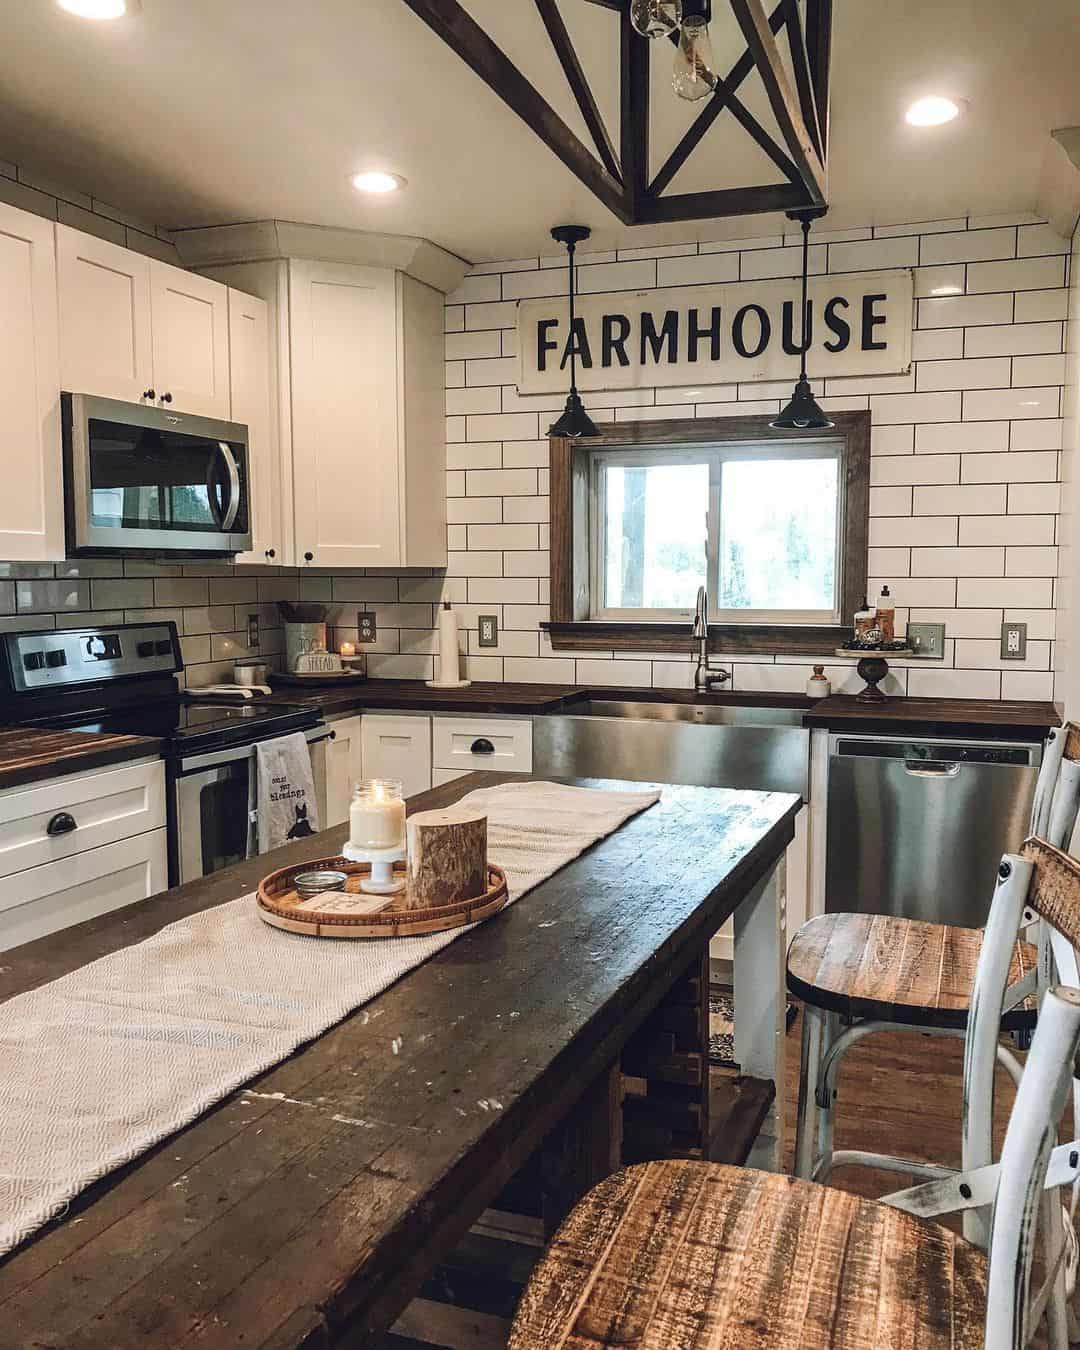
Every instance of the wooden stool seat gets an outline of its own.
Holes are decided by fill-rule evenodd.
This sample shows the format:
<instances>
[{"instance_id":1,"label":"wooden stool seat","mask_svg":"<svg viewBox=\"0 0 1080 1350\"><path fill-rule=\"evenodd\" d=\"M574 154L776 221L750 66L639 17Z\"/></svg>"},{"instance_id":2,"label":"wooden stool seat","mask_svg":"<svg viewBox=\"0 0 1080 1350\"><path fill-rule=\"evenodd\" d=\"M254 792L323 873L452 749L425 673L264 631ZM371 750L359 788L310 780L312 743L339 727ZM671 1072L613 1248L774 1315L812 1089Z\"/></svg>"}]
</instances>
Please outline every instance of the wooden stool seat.
<instances>
[{"instance_id":1,"label":"wooden stool seat","mask_svg":"<svg viewBox=\"0 0 1080 1350\"><path fill-rule=\"evenodd\" d=\"M927 1027L963 1029L966 1025L975 972L984 931L887 916L839 913L823 915L806 922L791 941L787 962L788 989L803 1002L851 1018L867 1018ZM1001 1027L1006 1030L1033 1028L1037 1019L1034 996L1002 1016ZM1032 945L1016 942L1009 981L1013 983L1037 965L1037 951Z\"/></svg>"},{"instance_id":2,"label":"wooden stool seat","mask_svg":"<svg viewBox=\"0 0 1080 1350\"><path fill-rule=\"evenodd\" d=\"M986 1254L946 1228L874 1202L810 1182L747 1169L683 1161L659 1161L616 1172L589 1193L568 1216L528 1283L510 1338L509 1350L586 1350L631 1346L644 1350L823 1350L833 1345L862 1350L971 1350L984 1345L987 1269Z\"/></svg>"}]
</instances>

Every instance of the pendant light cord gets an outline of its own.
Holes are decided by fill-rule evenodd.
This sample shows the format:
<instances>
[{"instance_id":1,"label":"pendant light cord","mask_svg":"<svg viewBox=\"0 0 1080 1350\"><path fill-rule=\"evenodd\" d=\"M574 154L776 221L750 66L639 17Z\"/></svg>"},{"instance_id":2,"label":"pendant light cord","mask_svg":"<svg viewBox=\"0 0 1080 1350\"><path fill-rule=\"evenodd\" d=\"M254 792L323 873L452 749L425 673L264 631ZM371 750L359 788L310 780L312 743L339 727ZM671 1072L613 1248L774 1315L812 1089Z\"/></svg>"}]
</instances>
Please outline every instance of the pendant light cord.
<instances>
[{"instance_id":1,"label":"pendant light cord","mask_svg":"<svg viewBox=\"0 0 1080 1350\"><path fill-rule=\"evenodd\" d=\"M802 249L802 311L801 320L802 338L800 346L800 380L805 381L807 377L806 372L806 357L808 346L808 323L807 300L808 278L808 243L810 228L810 218L804 217L801 222L803 234Z\"/></svg>"},{"instance_id":2,"label":"pendant light cord","mask_svg":"<svg viewBox=\"0 0 1080 1350\"><path fill-rule=\"evenodd\" d=\"M574 328L576 316L575 301L575 259L576 245L572 240L567 243L569 262L569 334L571 365L571 393L576 393L576 346Z\"/></svg>"}]
</instances>

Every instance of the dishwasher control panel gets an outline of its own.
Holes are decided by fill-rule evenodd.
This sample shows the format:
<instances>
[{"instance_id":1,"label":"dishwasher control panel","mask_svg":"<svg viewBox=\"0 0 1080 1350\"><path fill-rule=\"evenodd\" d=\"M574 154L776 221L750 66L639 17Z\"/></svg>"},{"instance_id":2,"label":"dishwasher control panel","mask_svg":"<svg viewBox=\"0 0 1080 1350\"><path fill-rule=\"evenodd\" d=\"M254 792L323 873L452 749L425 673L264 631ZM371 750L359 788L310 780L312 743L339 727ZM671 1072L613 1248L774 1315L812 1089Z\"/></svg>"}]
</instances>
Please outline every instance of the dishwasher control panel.
<instances>
[{"instance_id":1,"label":"dishwasher control panel","mask_svg":"<svg viewBox=\"0 0 1080 1350\"><path fill-rule=\"evenodd\" d=\"M973 743L857 739L840 738L832 752L839 755L880 759L895 759L907 762L994 764L1026 766L1038 761L1032 759L1032 748L1029 744Z\"/></svg>"}]
</instances>

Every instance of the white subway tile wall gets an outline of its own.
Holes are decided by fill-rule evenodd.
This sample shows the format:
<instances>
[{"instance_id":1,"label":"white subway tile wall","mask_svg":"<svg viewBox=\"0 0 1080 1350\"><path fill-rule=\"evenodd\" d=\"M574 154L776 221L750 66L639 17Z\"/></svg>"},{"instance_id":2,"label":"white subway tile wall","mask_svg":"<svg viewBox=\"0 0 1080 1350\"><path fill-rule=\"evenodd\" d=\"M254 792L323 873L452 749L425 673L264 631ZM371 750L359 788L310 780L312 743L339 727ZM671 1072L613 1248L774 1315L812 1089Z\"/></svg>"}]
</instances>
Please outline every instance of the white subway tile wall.
<instances>
[{"instance_id":1,"label":"white subway tile wall","mask_svg":"<svg viewBox=\"0 0 1080 1350\"><path fill-rule=\"evenodd\" d=\"M826 408L869 409L872 420L870 585L891 584L899 618L947 625L945 662L895 661L887 688L920 696L1046 699L1053 693L1064 329L1068 291L1068 244L1042 222L1028 217L954 220L817 233L810 262L815 274L914 266L916 294L913 371L903 376L815 383ZM690 686L691 655L554 651L539 626L549 615L547 427L562 397L521 398L515 389L517 299L565 293L565 260L555 256L479 264L446 303L449 565L444 572L342 572L105 560L41 566L0 564L0 630L161 617L177 621L192 685L228 677L234 655L247 655L248 618L259 616L260 655L277 663L283 646L277 599L317 599L335 608L338 639L356 639L356 611L370 608L378 618L378 641L366 649L375 678L431 678L436 610L445 597L460 612L463 673L476 679L661 688ZM797 236L785 235L579 255L581 290L589 293L797 275ZM745 384L674 390L654 388L590 396L586 405L598 422L778 411L787 387ZM808 657L729 658L734 689L801 691L810 670ZM26 175L0 169L0 197L58 219L62 202ZM166 234L68 194L66 208L99 213L96 232L124 230L129 246L140 247L139 234L168 248ZM1029 624L1025 661L1001 662L998 631L1005 618ZM831 657L825 667L837 690L859 688L852 661ZM497 617L498 647L478 648L479 615Z\"/></svg>"}]
</instances>

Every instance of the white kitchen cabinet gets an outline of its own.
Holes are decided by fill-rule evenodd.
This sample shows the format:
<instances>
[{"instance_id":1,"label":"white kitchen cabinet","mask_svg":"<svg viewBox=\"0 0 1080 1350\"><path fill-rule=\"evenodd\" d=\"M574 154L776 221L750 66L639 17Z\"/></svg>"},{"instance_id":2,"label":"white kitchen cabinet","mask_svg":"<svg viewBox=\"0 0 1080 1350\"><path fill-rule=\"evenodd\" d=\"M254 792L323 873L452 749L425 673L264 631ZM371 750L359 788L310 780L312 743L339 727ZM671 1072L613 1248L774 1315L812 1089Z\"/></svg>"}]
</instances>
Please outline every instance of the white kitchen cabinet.
<instances>
[{"instance_id":1,"label":"white kitchen cabinet","mask_svg":"<svg viewBox=\"0 0 1080 1350\"><path fill-rule=\"evenodd\" d=\"M4 489L0 506L0 558L16 561L52 561L65 557L63 511L55 247L51 222L0 203L0 403L0 463L4 468Z\"/></svg>"},{"instance_id":2,"label":"white kitchen cabinet","mask_svg":"<svg viewBox=\"0 0 1080 1350\"><path fill-rule=\"evenodd\" d=\"M65 390L173 408L177 411L225 419L230 417L227 288L212 279L178 268L62 225L55 226L60 330L60 384Z\"/></svg>"},{"instance_id":3,"label":"white kitchen cabinet","mask_svg":"<svg viewBox=\"0 0 1080 1350\"><path fill-rule=\"evenodd\" d=\"M364 779L387 778L402 781L404 795L408 797L429 789L432 785L431 748L431 719L423 716L412 717L382 714L363 714L361 721L361 752Z\"/></svg>"},{"instance_id":4,"label":"white kitchen cabinet","mask_svg":"<svg viewBox=\"0 0 1080 1350\"><path fill-rule=\"evenodd\" d=\"M159 403L177 410L213 418L229 419L231 403L229 381L229 305L227 288L214 280L153 259L150 263L150 277L154 381Z\"/></svg>"},{"instance_id":5,"label":"white kitchen cabinet","mask_svg":"<svg viewBox=\"0 0 1080 1350\"><path fill-rule=\"evenodd\" d=\"M64 390L135 402L152 400L147 396L154 387L153 350L151 332L150 259L120 246L62 225L55 226L60 328L60 384Z\"/></svg>"},{"instance_id":6,"label":"white kitchen cabinet","mask_svg":"<svg viewBox=\"0 0 1080 1350\"><path fill-rule=\"evenodd\" d=\"M0 951L8 949L156 894L167 887L166 829L160 828L77 854L62 861L47 863L0 879Z\"/></svg>"},{"instance_id":7,"label":"white kitchen cabinet","mask_svg":"<svg viewBox=\"0 0 1080 1350\"><path fill-rule=\"evenodd\" d=\"M247 425L252 543L252 551L236 556L239 563L281 564L285 557L281 534L281 495L280 458L271 401L271 358L268 304L257 297L230 289L228 293L231 420Z\"/></svg>"},{"instance_id":8,"label":"white kitchen cabinet","mask_svg":"<svg viewBox=\"0 0 1080 1350\"><path fill-rule=\"evenodd\" d=\"M348 820L353 786L363 778L362 735L362 716L353 716L331 721L332 738L326 741L326 817L324 828L343 823Z\"/></svg>"},{"instance_id":9,"label":"white kitchen cabinet","mask_svg":"<svg viewBox=\"0 0 1080 1350\"><path fill-rule=\"evenodd\" d=\"M346 263L277 258L207 267L213 278L268 301L274 349L270 375L280 451L283 547L288 561L320 567L446 566L444 300L441 292L395 269Z\"/></svg>"},{"instance_id":10,"label":"white kitchen cabinet","mask_svg":"<svg viewBox=\"0 0 1080 1350\"><path fill-rule=\"evenodd\" d=\"M477 771L529 773L532 767L532 721L524 719L494 718L434 717L432 730L433 766L436 770L453 770L460 774Z\"/></svg>"}]
</instances>

